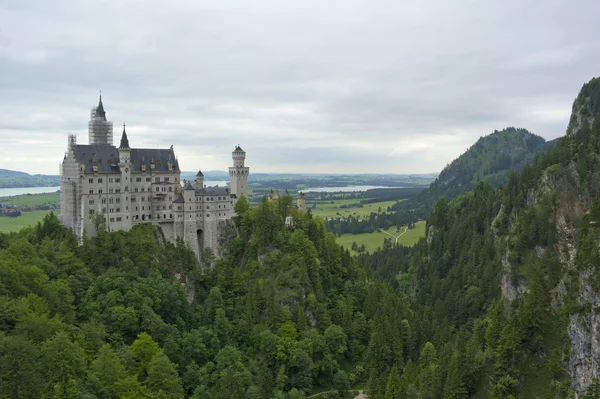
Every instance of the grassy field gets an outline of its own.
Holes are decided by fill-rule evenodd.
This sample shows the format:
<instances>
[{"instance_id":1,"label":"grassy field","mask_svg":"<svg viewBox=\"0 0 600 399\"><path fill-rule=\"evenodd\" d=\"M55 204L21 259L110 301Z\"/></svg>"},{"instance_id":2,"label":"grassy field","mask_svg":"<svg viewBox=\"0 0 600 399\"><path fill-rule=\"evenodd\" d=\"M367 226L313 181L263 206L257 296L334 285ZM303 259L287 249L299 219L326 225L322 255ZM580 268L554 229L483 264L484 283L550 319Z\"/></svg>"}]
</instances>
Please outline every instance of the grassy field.
<instances>
[{"instance_id":1,"label":"grassy field","mask_svg":"<svg viewBox=\"0 0 600 399\"><path fill-rule=\"evenodd\" d=\"M323 218L341 216L346 217L350 215L365 217L369 215L373 212L377 213L378 209L381 208L382 212L387 210L387 207L392 205L399 201L388 201L369 204L364 204L363 207L345 208L340 208L340 205L346 205L360 202L360 199L345 199L343 200L335 200L333 204L329 203L321 204L317 203L316 208L312 208L312 204L307 202L306 207L311 210L312 214Z\"/></svg>"},{"instance_id":2,"label":"grassy field","mask_svg":"<svg viewBox=\"0 0 600 399\"><path fill-rule=\"evenodd\" d=\"M359 247L364 244L367 251L372 252L383 246L384 238L391 238L393 244L396 240L392 236L396 237L402 233L403 233L398 239L397 242L400 245L411 246L415 244L420 238L425 236L425 226L426 221L416 223L416 228L408 230L403 234L406 228L404 225L397 233L395 226L387 230L387 234L377 231L372 233L356 234L345 234L337 238L337 242L346 248L351 250L352 244L355 241Z\"/></svg>"},{"instance_id":3,"label":"grassy field","mask_svg":"<svg viewBox=\"0 0 600 399\"><path fill-rule=\"evenodd\" d=\"M6 204L19 205L32 206L41 205L47 203L58 203L60 199L58 191L55 193L31 194L27 194L15 196L7 197L0 197L0 202Z\"/></svg>"},{"instance_id":4,"label":"grassy field","mask_svg":"<svg viewBox=\"0 0 600 399\"><path fill-rule=\"evenodd\" d=\"M12 217L0 216L0 232L5 233L16 232L27 226L34 225L39 221L41 221L44 217L49 211L33 211L31 212L23 212L21 216L17 217Z\"/></svg>"}]
</instances>

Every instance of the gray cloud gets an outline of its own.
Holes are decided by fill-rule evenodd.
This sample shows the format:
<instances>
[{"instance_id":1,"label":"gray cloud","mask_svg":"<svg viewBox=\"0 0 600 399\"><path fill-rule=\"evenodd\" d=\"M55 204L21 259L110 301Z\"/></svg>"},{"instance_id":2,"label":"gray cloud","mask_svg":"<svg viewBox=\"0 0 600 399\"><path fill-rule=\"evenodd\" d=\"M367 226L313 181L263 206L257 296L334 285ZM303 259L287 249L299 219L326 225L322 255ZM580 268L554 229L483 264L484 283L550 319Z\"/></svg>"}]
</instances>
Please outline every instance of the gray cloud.
<instances>
[{"instance_id":1,"label":"gray cloud","mask_svg":"<svg viewBox=\"0 0 600 399\"><path fill-rule=\"evenodd\" d=\"M507 126L524 127L549 139L564 135L572 102L582 84L598 73L595 67L600 62L600 28L595 20L600 10L597 0L539 2L510 0L497 3L435 0L407 4L389 0L365 1L225 2L184 0L100 1L58 0L50 3L33 0L0 0L0 148L0 167L36 173L56 173L70 133L78 133L80 142L85 142L89 109L96 104L98 89L102 89L107 115L114 122L116 140L123 121L127 122L130 144L142 147L174 146L184 170L227 168L233 146L239 143L248 153L248 163L256 172L372 172L415 173L439 171L481 136Z\"/></svg>"}]
</instances>

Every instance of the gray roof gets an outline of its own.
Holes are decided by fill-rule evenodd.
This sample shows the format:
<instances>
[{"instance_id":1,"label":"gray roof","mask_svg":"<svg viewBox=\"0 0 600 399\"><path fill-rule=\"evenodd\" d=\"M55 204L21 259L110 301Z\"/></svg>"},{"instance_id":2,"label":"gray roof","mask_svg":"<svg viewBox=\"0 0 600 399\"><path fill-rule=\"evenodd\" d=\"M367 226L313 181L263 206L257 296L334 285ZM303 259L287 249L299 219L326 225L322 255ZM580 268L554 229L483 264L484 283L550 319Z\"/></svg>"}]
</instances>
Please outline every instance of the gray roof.
<instances>
[{"instance_id":1,"label":"gray roof","mask_svg":"<svg viewBox=\"0 0 600 399\"><path fill-rule=\"evenodd\" d=\"M106 116L102 101L101 94L100 96L99 103L96 109L95 116L96 117L100 117L104 120L106 121Z\"/></svg>"},{"instance_id":2,"label":"gray roof","mask_svg":"<svg viewBox=\"0 0 600 399\"><path fill-rule=\"evenodd\" d=\"M202 188L196 189L195 194L197 196L211 196L218 195L216 196L224 195L226 196L230 194L229 189L225 187L215 187L213 188Z\"/></svg>"},{"instance_id":3,"label":"gray roof","mask_svg":"<svg viewBox=\"0 0 600 399\"><path fill-rule=\"evenodd\" d=\"M185 190L194 190L194 188L191 183L192 182L188 181L184 189Z\"/></svg>"},{"instance_id":4,"label":"gray roof","mask_svg":"<svg viewBox=\"0 0 600 399\"><path fill-rule=\"evenodd\" d=\"M204 176L202 172L200 171L202 170L199 170L196 176Z\"/></svg>"},{"instance_id":5,"label":"gray roof","mask_svg":"<svg viewBox=\"0 0 600 399\"><path fill-rule=\"evenodd\" d=\"M125 124L123 124L123 130L120 144L119 148L122 149L129 149L129 144L125 128Z\"/></svg>"},{"instance_id":6,"label":"gray roof","mask_svg":"<svg viewBox=\"0 0 600 399\"><path fill-rule=\"evenodd\" d=\"M85 173L93 173L93 165L98 165L98 173L121 173L118 166L119 160L119 151L114 145L101 144L87 145L74 145L73 148L77 162L85 165ZM131 172L142 172L142 165L146 165L146 172L152 171L151 166L152 161L155 165L154 172L169 172L168 165L169 159L172 162L174 171L179 171L179 166L172 148L168 149L130 149Z\"/></svg>"},{"instance_id":7,"label":"gray roof","mask_svg":"<svg viewBox=\"0 0 600 399\"><path fill-rule=\"evenodd\" d=\"M242 148L238 145L237 145L234 151L235 152L244 152Z\"/></svg>"},{"instance_id":8,"label":"gray roof","mask_svg":"<svg viewBox=\"0 0 600 399\"><path fill-rule=\"evenodd\" d=\"M185 201L183 195L180 193L178 197L172 202L175 203L185 203Z\"/></svg>"}]
</instances>

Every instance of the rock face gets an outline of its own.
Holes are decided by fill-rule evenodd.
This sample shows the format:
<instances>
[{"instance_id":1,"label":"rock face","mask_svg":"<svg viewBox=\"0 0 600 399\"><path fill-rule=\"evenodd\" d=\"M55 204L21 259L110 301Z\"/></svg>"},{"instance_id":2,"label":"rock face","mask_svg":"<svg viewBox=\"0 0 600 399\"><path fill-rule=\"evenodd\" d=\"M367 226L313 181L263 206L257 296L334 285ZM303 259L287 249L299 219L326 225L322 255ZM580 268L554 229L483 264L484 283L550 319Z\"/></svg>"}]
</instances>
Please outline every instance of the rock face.
<instances>
[{"instance_id":1,"label":"rock face","mask_svg":"<svg viewBox=\"0 0 600 399\"><path fill-rule=\"evenodd\" d=\"M569 371L572 381L572 388L580 395L586 391L594 378L600 377L600 313L600 295L594 288L590 280L594 277L594 273L590 270L581 273L579 278L580 294L578 299L578 303L584 310L579 313L571 315L569 320L568 331L569 338L571 342L571 354L569 360Z\"/></svg>"}]
</instances>

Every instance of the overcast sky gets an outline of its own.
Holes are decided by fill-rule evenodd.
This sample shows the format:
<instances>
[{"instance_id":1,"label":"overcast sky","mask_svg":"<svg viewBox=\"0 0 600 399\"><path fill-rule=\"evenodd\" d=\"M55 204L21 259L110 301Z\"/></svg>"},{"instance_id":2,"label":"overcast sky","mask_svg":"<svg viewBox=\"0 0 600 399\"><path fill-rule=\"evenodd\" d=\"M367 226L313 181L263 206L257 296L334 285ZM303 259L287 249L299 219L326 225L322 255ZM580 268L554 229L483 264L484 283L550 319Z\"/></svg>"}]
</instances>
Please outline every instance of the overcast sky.
<instances>
[{"instance_id":1,"label":"overcast sky","mask_svg":"<svg viewBox=\"0 0 600 399\"><path fill-rule=\"evenodd\" d=\"M57 175L70 132L78 134L78 142L86 144L89 109L97 104L100 89L108 118L114 122L116 143L120 138L122 122L126 122L130 146L155 148L173 145L183 170L224 170L231 164L231 152L238 142L247 153L247 163L254 172L416 173L438 172L482 136L508 126L523 127L550 140L564 134L573 101L583 83L600 74L600 1L512 0L363 1L261 0L247 1L151 0L0 0L0 168Z\"/></svg>"}]
</instances>

